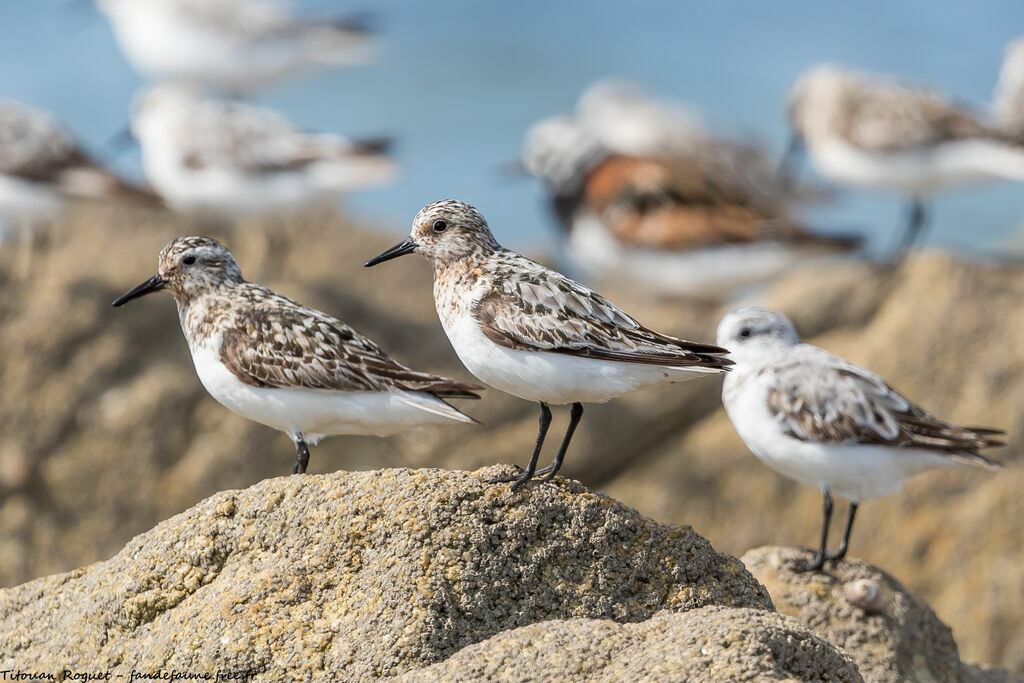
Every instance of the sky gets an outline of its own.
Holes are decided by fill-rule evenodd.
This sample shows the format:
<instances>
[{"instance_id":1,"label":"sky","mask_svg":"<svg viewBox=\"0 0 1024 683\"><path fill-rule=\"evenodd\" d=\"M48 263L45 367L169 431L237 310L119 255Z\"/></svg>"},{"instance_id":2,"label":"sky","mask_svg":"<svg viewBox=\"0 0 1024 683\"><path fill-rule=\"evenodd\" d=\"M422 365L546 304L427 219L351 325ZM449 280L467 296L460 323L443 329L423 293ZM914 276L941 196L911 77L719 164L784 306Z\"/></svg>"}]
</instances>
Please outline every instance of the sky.
<instances>
[{"instance_id":1,"label":"sky","mask_svg":"<svg viewBox=\"0 0 1024 683\"><path fill-rule=\"evenodd\" d=\"M1024 3L1018 0L965 3L948 0L840 3L803 0L764 2L614 1L378 0L362 3L307 0L295 3L300 11L324 14L343 11L370 12L380 31L380 60L367 67L318 71L259 94L256 101L281 111L307 128L355 136L394 135L403 173L389 188L358 194L346 202L352 211L396 234L406 232L413 216L425 203L444 198L460 198L481 208L499 239L515 247L549 247L555 234L541 186L529 180L510 180L497 171L501 163L517 157L523 132L531 123L547 115L571 110L580 92L591 82L610 75L633 80L655 92L693 105L718 132L760 141L780 153L787 135L783 111L787 91L801 70L826 60L933 85L979 107L987 106L1006 42L1024 32ZM0 0L0 94L52 110L86 144L128 174L140 175L137 150L112 156L103 143L126 125L131 95L143 83L121 56L106 21L84 0ZM957 249L997 249L1018 234L1024 214L1024 193L1018 185L1003 183L953 192L937 200L929 242ZM805 221L819 229L867 234L879 250L893 245L906 208L897 196L849 190L834 204L805 214Z\"/></svg>"}]
</instances>

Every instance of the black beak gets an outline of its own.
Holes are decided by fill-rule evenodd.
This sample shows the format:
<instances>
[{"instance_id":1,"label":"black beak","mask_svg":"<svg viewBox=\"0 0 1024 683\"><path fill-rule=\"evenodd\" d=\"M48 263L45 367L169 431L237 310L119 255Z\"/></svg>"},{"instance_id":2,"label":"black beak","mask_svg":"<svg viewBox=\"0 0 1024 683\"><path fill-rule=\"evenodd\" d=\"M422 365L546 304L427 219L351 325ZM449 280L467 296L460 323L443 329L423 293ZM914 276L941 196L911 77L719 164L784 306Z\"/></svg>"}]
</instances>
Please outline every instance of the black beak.
<instances>
[{"instance_id":1,"label":"black beak","mask_svg":"<svg viewBox=\"0 0 1024 683\"><path fill-rule=\"evenodd\" d=\"M789 185L794 185L805 155L806 150L804 138L797 133L792 133L784 154L780 162L778 169L778 176L782 179Z\"/></svg>"},{"instance_id":2,"label":"black beak","mask_svg":"<svg viewBox=\"0 0 1024 683\"><path fill-rule=\"evenodd\" d=\"M419 245L414 242L411 237L408 237L398 244L366 262L363 267L371 267L380 263L411 253L415 251Z\"/></svg>"},{"instance_id":3,"label":"black beak","mask_svg":"<svg viewBox=\"0 0 1024 683\"><path fill-rule=\"evenodd\" d=\"M157 274L133 288L112 302L113 307L120 307L129 301L159 290L164 289L167 283L159 274Z\"/></svg>"}]
</instances>

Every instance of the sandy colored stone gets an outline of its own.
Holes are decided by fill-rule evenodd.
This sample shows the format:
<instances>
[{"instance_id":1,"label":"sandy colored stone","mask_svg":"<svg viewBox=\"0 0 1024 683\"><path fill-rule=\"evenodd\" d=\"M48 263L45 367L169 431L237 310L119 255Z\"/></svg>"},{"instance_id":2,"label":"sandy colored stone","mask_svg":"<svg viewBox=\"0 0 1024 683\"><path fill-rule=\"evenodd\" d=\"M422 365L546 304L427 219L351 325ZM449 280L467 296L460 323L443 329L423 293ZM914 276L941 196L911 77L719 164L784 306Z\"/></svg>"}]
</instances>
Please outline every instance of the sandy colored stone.
<instances>
[{"instance_id":1,"label":"sandy colored stone","mask_svg":"<svg viewBox=\"0 0 1024 683\"><path fill-rule=\"evenodd\" d=\"M852 659L805 629L793 619L770 612L739 608L708 607L683 613L660 613L643 622L622 624L604 620L581 619L548 621L505 632L464 649L443 662L406 673L397 680L410 682L503 681L515 682L552 681L580 682L587 681L837 681L853 682L862 680Z\"/></svg>"},{"instance_id":2,"label":"sandy colored stone","mask_svg":"<svg viewBox=\"0 0 1024 683\"><path fill-rule=\"evenodd\" d=\"M614 501L570 482L534 486L517 493L483 481L509 469L496 467L474 472L399 469L270 479L244 490L222 492L136 538L110 560L0 591L0 664L5 668L148 670L266 670L261 680L314 680L327 676L356 680L393 675L444 659L464 647L509 629L551 619L599 618L625 622L645 620L660 610L684 611L714 605L772 609L768 595L735 558L720 554L689 528L659 524Z\"/></svg>"},{"instance_id":3,"label":"sandy colored stone","mask_svg":"<svg viewBox=\"0 0 1024 683\"><path fill-rule=\"evenodd\" d=\"M965 666L960 659L957 646L950 630L927 605L918 600L891 576L877 568L855 559L847 559L821 572L804 572L800 570L812 556L811 552L789 548L763 547L748 551L741 560L768 589L780 613L792 616L807 628L852 656L865 680L871 683L903 681L921 683L936 681L984 681L1011 680L1008 673ZM877 589L878 595L865 610L855 596L862 591L851 591L849 587L859 585Z\"/></svg>"}]
</instances>

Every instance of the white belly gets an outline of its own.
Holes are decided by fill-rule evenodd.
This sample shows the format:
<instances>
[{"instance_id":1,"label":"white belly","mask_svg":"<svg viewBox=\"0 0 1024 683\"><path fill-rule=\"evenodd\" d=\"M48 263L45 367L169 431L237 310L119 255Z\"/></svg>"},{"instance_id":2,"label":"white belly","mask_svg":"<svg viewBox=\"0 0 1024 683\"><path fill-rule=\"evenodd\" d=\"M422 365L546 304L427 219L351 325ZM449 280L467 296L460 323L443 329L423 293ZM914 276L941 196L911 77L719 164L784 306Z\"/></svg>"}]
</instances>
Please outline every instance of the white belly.
<instances>
[{"instance_id":1,"label":"white belly","mask_svg":"<svg viewBox=\"0 0 1024 683\"><path fill-rule=\"evenodd\" d=\"M764 242L749 244L725 245L687 250L661 250L636 248L621 244L594 216L583 216L574 221L569 243L569 252L583 270L597 278L612 278L636 284L646 291L672 296L722 299L742 289L770 280L808 257L809 252L780 242Z\"/></svg>"},{"instance_id":2,"label":"white belly","mask_svg":"<svg viewBox=\"0 0 1024 683\"><path fill-rule=\"evenodd\" d=\"M307 441L314 443L323 436L337 434L372 435L384 436L427 424L452 423L458 413L435 397L424 393L399 391L381 392L347 392L302 388L262 388L243 383L219 359L219 338L206 347L192 348L192 357L200 381L213 398L230 410L253 421L269 426L289 434L302 433Z\"/></svg>"},{"instance_id":3,"label":"white belly","mask_svg":"<svg viewBox=\"0 0 1024 683\"><path fill-rule=\"evenodd\" d=\"M895 190L914 195L920 195L950 187L1000 179L1024 180L1024 150L988 140L968 140L942 143L934 146L887 153L867 153L836 138L831 138L809 146L812 162L820 174L836 182L883 190Z\"/></svg>"},{"instance_id":4,"label":"white belly","mask_svg":"<svg viewBox=\"0 0 1024 683\"><path fill-rule=\"evenodd\" d=\"M472 316L465 314L448 321L442 316L444 328L459 358L470 372L484 383L507 393L527 400L558 404L578 402L603 402L634 391L667 382L682 381L715 372L710 370L700 370L598 360L553 353L525 351L505 348L487 339Z\"/></svg>"},{"instance_id":5,"label":"white belly","mask_svg":"<svg viewBox=\"0 0 1024 683\"><path fill-rule=\"evenodd\" d=\"M737 432L751 451L764 463L781 474L796 481L830 491L834 494L855 502L881 497L899 491L908 478L929 468L956 465L954 461L926 451L888 447L852 444L807 442L788 436L766 407L766 393L761 385L752 383L723 402ZM736 380L729 377L726 384Z\"/></svg>"},{"instance_id":6,"label":"white belly","mask_svg":"<svg viewBox=\"0 0 1024 683\"><path fill-rule=\"evenodd\" d=\"M147 178L169 205L180 211L208 211L236 215L248 215L268 211L277 211L304 206L320 200L326 195L302 171L290 171L260 174L243 172L227 166L215 166L199 169L191 169L182 164L176 152L155 141L154 148L147 150L145 145L143 162Z\"/></svg>"}]
</instances>

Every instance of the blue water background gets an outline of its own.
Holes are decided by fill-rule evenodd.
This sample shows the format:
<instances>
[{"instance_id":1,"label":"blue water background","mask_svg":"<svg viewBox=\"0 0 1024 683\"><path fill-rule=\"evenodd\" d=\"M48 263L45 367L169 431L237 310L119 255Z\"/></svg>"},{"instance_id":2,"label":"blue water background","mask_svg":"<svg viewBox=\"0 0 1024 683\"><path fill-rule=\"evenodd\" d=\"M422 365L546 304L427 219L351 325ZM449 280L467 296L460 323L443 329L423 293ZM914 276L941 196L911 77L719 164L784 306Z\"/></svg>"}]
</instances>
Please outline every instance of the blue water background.
<instances>
[{"instance_id":1,"label":"blue water background","mask_svg":"<svg viewBox=\"0 0 1024 683\"><path fill-rule=\"evenodd\" d=\"M550 244L553 234L540 187L530 181L506 182L494 170L498 163L516 156L523 130L539 117L571 109L580 91L593 80L612 75L633 79L656 91L692 103L722 132L757 138L777 152L785 142L783 100L794 78L808 65L827 60L899 75L946 89L979 107L985 106L995 82L1005 42L1024 32L1024 1L1002 0L975 3L928 0L837 2L778 0L774 2L584 2L455 0L444 2L385 0L360 5L308 0L298 4L303 11L327 13L343 9L372 11L382 32L380 61L369 67L318 72L261 94L258 101L280 109L309 128L355 135L393 134L399 138L397 153L405 170L393 187L354 196L348 205L362 216L400 234L421 205L438 198L459 197L480 207L501 239L514 246L540 248ZM0 5L0 93L53 110L94 150L125 124L130 97L141 81L119 54L107 23L82 0L4 0ZM1024 187L1007 183L949 194L938 201L930 241L955 248L995 247L1013 240L1024 215ZM833 206L816 210L808 219L829 230L867 232L877 248L890 244L904 206L894 197L852 191ZM140 174L137 151L113 160L126 173Z\"/></svg>"}]
</instances>

